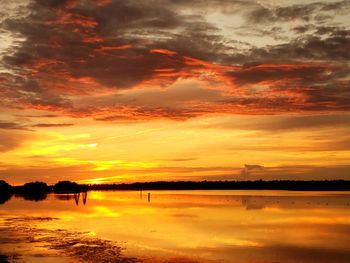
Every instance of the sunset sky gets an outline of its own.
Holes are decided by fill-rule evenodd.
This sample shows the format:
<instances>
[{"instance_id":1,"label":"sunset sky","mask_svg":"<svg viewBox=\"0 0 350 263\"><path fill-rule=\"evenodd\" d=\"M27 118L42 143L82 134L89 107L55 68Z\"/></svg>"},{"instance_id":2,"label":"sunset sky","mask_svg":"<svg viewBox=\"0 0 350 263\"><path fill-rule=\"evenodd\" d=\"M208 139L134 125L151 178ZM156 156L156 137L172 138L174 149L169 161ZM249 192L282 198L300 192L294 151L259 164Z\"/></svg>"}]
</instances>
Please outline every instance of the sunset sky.
<instances>
[{"instance_id":1,"label":"sunset sky","mask_svg":"<svg viewBox=\"0 0 350 263\"><path fill-rule=\"evenodd\" d=\"M171 180L240 180L273 179L350 179L350 1L324 0L146 0L1 0L0 5L0 177L13 185L36 180L54 183L60 180L71 180L83 183L96 183Z\"/></svg>"}]
</instances>

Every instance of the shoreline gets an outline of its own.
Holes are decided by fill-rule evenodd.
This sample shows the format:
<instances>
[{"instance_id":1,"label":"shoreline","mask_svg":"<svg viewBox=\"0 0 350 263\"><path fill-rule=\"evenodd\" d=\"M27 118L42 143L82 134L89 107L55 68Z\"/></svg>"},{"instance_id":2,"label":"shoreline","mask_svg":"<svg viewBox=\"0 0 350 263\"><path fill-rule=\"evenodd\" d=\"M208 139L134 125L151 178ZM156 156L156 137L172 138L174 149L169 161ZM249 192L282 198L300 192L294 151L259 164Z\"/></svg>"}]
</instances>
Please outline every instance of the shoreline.
<instances>
[{"instance_id":1,"label":"shoreline","mask_svg":"<svg viewBox=\"0 0 350 263\"><path fill-rule=\"evenodd\" d=\"M117 242L89 235L87 232L74 230L66 228L47 228L41 227L46 223L53 221L60 220L59 218L30 216L18 216L12 217L4 218L4 222L0 223L0 233L9 235L6 240L1 240L7 247L8 251L2 251L0 254L0 263L21 262L46 262L47 258L53 262L61 262L65 263L76 262L94 262L109 263L107 262L133 263L140 262L137 258L125 256L124 253L125 248ZM13 250L15 261L11 256L6 256L6 252L10 255ZM13 243L20 244L19 248L13 246Z\"/></svg>"},{"instance_id":2,"label":"shoreline","mask_svg":"<svg viewBox=\"0 0 350 263\"><path fill-rule=\"evenodd\" d=\"M138 191L149 190L275 190L298 191L350 191L350 180L343 180L339 179L339 180L267 180L258 180L236 181L232 180L218 181L160 181L143 182L123 183L90 184L78 184L74 182L66 181L62 181L67 185L61 184L64 186L57 189L56 185L47 185L46 183L38 182L29 183L22 186L13 186L7 191L13 194L16 194L40 192L68 193L81 192L92 190L134 190ZM34 184L45 184L45 186L40 188ZM25 186L30 184L34 185L30 187Z\"/></svg>"}]
</instances>

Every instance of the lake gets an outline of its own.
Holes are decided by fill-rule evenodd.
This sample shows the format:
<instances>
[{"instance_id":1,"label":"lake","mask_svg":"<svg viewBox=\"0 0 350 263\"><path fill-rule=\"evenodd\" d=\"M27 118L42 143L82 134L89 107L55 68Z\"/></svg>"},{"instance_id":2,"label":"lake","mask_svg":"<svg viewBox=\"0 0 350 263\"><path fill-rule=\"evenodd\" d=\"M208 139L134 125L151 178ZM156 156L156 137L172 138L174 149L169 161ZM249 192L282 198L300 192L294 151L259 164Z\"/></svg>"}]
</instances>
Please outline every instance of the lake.
<instances>
[{"instance_id":1,"label":"lake","mask_svg":"<svg viewBox=\"0 0 350 263\"><path fill-rule=\"evenodd\" d=\"M192 262L247 262L251 263L280 262L350 262L350 192L247 191L230 190L220 191L198 191L91 191L86 194L49 194L34 201L20 196L14 196L9 200L0 205L0 255L6 255L9 262L152 262Z\"/></svg>"}]
</instances>

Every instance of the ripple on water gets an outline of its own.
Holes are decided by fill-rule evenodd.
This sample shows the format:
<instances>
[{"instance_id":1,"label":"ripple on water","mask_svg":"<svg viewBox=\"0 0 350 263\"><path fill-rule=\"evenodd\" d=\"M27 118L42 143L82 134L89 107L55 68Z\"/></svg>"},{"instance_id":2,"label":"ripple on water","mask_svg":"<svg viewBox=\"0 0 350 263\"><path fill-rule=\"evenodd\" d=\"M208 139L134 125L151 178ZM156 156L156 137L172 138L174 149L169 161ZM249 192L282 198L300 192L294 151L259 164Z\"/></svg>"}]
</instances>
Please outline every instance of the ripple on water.
<instances>
[{"instance_id":1,"label":"ripple on water","mask_svg":"<svg viewBox=\"0 0 350 263\"><path fill-rule=\"evenodd\" d=\"M79 232L61 229L47 229L39 227L41 223L59 219L56 218L44 217L12 217L3 220L3 224L0 228L1 237L0 242L1 246L10 249L16 248L20 252L17 258L22 258L26 263L25 256L20 253L28 252L30 248L34 248L30 256L37 259L35 262L39 262L41 257L48 257L57 258L57 262L63 262L61 256L64 255L82 262L121 263L131 263L140 262L135 258L127 257L123 255L123 248L113 241L100 239L92 236L85 232ZM4 256L0 256L0 263L7 262L6 252ZM65 262L69 262L68 258Z\"/></svg>"}]
</instances>

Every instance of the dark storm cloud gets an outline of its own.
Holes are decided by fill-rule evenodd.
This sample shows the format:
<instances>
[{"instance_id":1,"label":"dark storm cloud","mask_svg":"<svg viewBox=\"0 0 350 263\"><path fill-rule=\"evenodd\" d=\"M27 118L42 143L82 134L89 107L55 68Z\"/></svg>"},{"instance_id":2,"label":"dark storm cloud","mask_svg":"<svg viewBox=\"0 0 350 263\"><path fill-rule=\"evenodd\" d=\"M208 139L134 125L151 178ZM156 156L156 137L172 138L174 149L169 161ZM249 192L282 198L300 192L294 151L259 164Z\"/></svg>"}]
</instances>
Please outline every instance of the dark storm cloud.
<instances>
[{"instance_id":1,"label":"dark storm cloud","mask_svg":"<svg viewBox=\"0 0 350 263\"><path fill-rule=\"evenodd\" d=\"M31 78L27 78L23 76L12 76L9 74L0 74L0 79L4 79L0 83L0 93L3 97L8 99L3 101L3 106L11 108L25 109L30 108L39 109L48 109L46 110L55 109L67 109L72 107L71 102L64 96L60 94L56 94L50 90L51 86L42 87L38 85L38 81ZM15 73L19 74L20 72Z\"/></svg>"},{"instance_id":2,"label":"dark storm cloud","mask_svg":"<svg viewBox=\"0 0 350 263\"><path fill-rule=\"evenodd\" d=\"M247 15L249 22L256 24L278 22L282 21L286 22L295 19L299 19L308 22L314 20L321 22L330 19L334 16L334 13L341 13L345 14L350 8L350 1L346 0L344 1L339 1L334 3L330 2L316 2L308 4L302 4L292 5L285 7L279 7L269 8L262 6L254 10Z\"/></svg>"},{"instance_id":3,"label":"dark storm cloud","mask_svg":"<svg viewBox=\"0 0 350 263\"><path fill-rule=\"evenodd\" d=\"M293 78L301 81L304 83L313 83L318 79L327 77L329 80L334 78L331 76L324 76L325 72L328 68L328 67L321 65L310 65L306 64L306 65L301 64L297 66L293 65L276 64L274 65L265 65L247 66L242 68L242 70L238 70L226 73L234 78L235 83L240 84L251 84L263 82L284 80ZM331 73L334 74L333 70ZM344 73L342 76L346 75Z\"/></svg>"},{"instance_id":4,"label":"dark storm cloud","mask_svg":"<svg viewBox=\"0 0 350 263\"><path fill-rule=\"evenodd\" d=\"M11 67L28 66L32 69L44 60L48 61L44 69L40 68L39 75L35 79L45 76L56 70L64 79L84 77L88 76L105 85L125 88L135 85L145 79L150 79L159 66L179 70L184 66L182 61L177 58L172 58L149 52L159 39L166 38L172 38L172 29L180 29L191 26L197 30L207 30L209 26L200 17L179 15L163 6L155 6L140 3L136 4L131 1L114 1L107 5L97 8L91 1L84 5L77 5L70 8L63 4L55 1L48 3L36 0L29 8L33 11L26 20L6 20L4 24L5 28L11 31L18 32L28 39L12 56L5 57L5 61ZM117 49L128 44L130 48ZM48 9L54 4L55 9Z\"/></svg>"},{"instance_id":5,"label":"dark storm cloud","mask_svg":"<svg viewBox=\"0 0 350 263\"><path fill-rule=\"evenodd\" d=\"M267 8L262 6L254 9L252 12L248 12L246 18L249 23L248 31L257 32L265 32L267 36L277 39L281 38L282 35L289 40L282 44L271 45L261 48L252 48L249 56L244 59L250 61L306 61L322 61L331 60L346 63L350 58L347 50L350 44L350 32L346 20L346 16L350 11L350 1L341 1L337 2L318 2L307 4L292 5L285 7L281 7ZM285 25L297 35L289 34L281 34L281 28L282 22L289 22ZM335 18L338 16L342 16L338 22ZM279 27L280 30L271 30ZM342 18L345 22L341 24Z\"/></svg>"},{"instance_id":6,"label":"dark storm cloud","mask_svg":"<svg viewBox=\"0 0 350 263\"><path fill-rule=\"evenodd\" d=\"M321 37L317 35L308 34L286 43L273 46L269 46L264 48L254 48L250 50L250 55L246 60L257 61L300 61L304 60L315 61L324 61L329 60L341 62L345 62L350 59L349 52L346 51L350 44L350 31L337 28L319 28L319 30L327 30L329 35L325 37Z\"/></svg>"},{"instance_id":7,"label":"dark storm cloud","mask_svg":"<svg viewBox=\"0 0 350 263\"><path fill-rule=\"evenodd\" d=\"M286 6L269 9L254 1L226 1L222 0L204 1L200 0L188 1L81 1L36 0L29 3L28 16L23 18L9 17L1 21L0 27L18 38L0 62L9 72L0 76L0 95L5 98L5 107L24 109L28 108L51 111L76 117L92 116L100 120L117 120L159 118L185 119L209 113L251 113L258 111L264 113L292 111L305 111L346 110L350 108L349 82L346 77L349 73L348 63L349 30L344 26L325 23L327 16L338 12L342 14L349 8L349 1ZM148 93L122 102L116 96L114 103L107 99L97 105L93 97L124 90L157 86L166 88L177 80L187 78L202 79L212 86L220 84L229 92L218 92L215 98L210 94L206 97L201 95L205 89L197 89L197 95L187 93L188 98L180 101L183 105L179 107L176 100L172 105L164 105L161 95L153 94L159 100L147 106ZM228 40L218 24L210 23L205 16L214 11L227 15L242 14L247 19L245 27L258 37L269 33L276 39L284 32L282 26L270 26L271 22L288 21L292 19L302 19L306 24L292 29L298 36L294 38L283 36L279 39L288 39L285 43L258 47L240 40ZM255 93L256 84L270 86L263 92ZM91 98L89 106L76 103L81 98ZM260 27L269 23L264 29Z\"/></svg>"}]
</instances>

